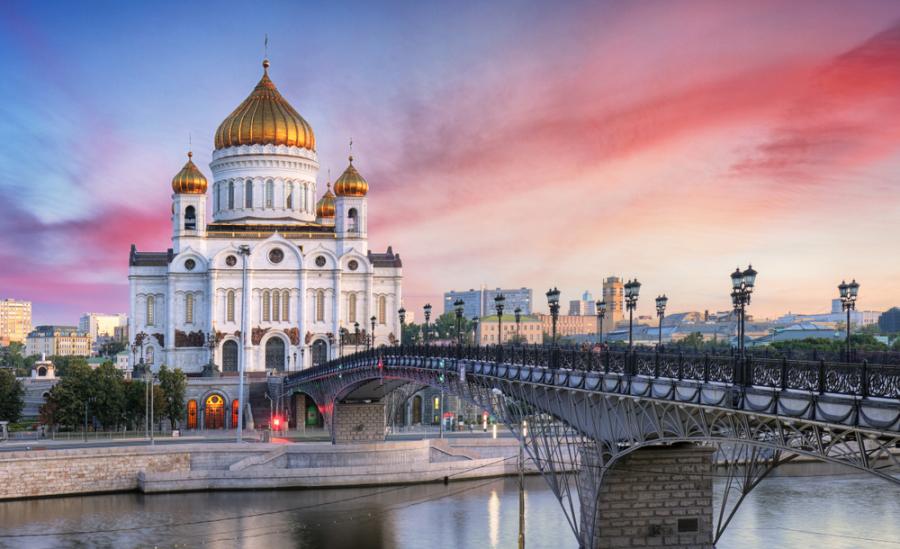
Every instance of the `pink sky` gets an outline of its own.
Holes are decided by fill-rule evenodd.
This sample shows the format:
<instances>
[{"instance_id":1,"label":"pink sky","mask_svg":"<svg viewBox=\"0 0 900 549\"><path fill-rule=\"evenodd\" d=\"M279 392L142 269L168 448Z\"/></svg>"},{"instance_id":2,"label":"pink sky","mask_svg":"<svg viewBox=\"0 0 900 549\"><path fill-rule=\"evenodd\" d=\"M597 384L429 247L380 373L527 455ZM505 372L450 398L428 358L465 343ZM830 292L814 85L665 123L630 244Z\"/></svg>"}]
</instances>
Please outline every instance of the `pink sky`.
<instances>
[{"instance_id":1,"label":"pink sky","mask_svg":"<svg viewBox=\"0 0 900 549\"><path fill-rule=\"evenodd\" d=\"M468 6L459 13L403 13L392 19L356 18L362 49L323 41L311 51L288 32L273 29L272 80L315 128L323 174L343 170L348 137L353 135L357 166L370 183L370 239L375 250L392 245L404 258L406 307L418 310L427 300L439 307L442 291L480 286L533 287L539 309L545 308L543 293L555 284L569 300L588 288L598 297L603 276L638 277L643 284L639 313L650 314L656 294L667 293L671 311L728 309L729 272L751 261L760 274L751 312L759 316L826 310L842 277L860 280L860 308L881 310L900 303L900 185L900 4L834 2L633 2L528 10L506 17L501 8ZM143 250L168 248L169 179L183 164L184 134L193 133L197 161L206 173L214 127L247 94L258 77L258 51L235 52L214 34L178 49L145 49L136 59L104 59L105 52L84 36L79 58L67 64L70 48L55 38L58 29L23 9L13 25L21 58L0 57L17 75L19 88L1 89L10 130L34 145L23 161L0 154L0 186L21 200L0 205L0 295L34 300L36 322L75 322L78 312L127 310L127 251L133 241ZM318 27L332 37L342 13L321 15ZM138 33L116 37L125 51L151 39ZM178 94L178 83L192 73L197 81ZM115 86L92 81L111 70ZM46 155L47 142L65 158ZM21 89L40 88L39 100Z\"/></svg>"}]
</instances>

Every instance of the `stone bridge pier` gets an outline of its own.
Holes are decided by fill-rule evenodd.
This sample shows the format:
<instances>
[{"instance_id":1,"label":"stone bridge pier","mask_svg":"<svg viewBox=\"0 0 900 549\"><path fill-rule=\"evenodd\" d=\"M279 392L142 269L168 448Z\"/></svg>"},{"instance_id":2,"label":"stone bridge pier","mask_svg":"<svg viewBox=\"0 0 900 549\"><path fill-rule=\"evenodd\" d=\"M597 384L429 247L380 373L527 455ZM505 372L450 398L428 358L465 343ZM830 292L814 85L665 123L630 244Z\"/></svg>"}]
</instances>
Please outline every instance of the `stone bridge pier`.
<instances>
[{"instance_id":1,"label":"stone bridge pier","mask_svg":"<svg viewBox=\"0 0 900 549\"><path fill-rule=\"evenodd\" d=\"M692 549L713 549L713 543L713 448L691 444L679 444L670 446L645 447L620 458L608 470L598 457L595 445L581 449L581 468L578 481L581 514L579 540L582 549L657 547Z\"/></svg>"},{"instance_id":2,"label":"stone bridge pier","mask_svg":"<svg viewBox=\"0 0 900 549\"><path fill-rule=\"evenodd\" d=\"M385 412L385 405L383 401L374 402L335 402L332 421L332 441L336 444L344 443L383 442L385 438L386 427Z\"/></svg>"}]
</instances>

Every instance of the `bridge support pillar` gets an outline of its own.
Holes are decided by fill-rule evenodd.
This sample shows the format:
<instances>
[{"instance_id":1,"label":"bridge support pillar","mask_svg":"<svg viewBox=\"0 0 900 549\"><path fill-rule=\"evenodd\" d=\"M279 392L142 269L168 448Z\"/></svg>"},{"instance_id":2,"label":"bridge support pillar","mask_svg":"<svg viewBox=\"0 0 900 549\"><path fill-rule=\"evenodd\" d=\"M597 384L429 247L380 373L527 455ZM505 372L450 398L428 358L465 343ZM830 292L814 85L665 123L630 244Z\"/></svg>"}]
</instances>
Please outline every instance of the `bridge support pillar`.
<instances>
[{"instance_id":1,"label":"bridge support pillar","mask_svg":"<svg viewBox=\"0 0 900 549\"><path fill-rule=\"evenodd\" d=\"M712 498L713 448L687 444L670 446L643 448L623 457L608 470L604 470L594 448L584 448L581 453L582 467L579 476L579 496L581 504L580 545L583 549L655 547L705 549L713 549L713 503Z\"/></svg>"},{"instance_id":2,"label":"bridge support pillar","mask_svg":"<svg viewBox=\"0 0 900 549\"><path fill-rule=\"evenodd\" d=\"M385 441L385 406L383 402L361 403L343 403L337 402L334 408L332 440L335 444L344 443L381 442Z\"/></svg>"}]
</instances>

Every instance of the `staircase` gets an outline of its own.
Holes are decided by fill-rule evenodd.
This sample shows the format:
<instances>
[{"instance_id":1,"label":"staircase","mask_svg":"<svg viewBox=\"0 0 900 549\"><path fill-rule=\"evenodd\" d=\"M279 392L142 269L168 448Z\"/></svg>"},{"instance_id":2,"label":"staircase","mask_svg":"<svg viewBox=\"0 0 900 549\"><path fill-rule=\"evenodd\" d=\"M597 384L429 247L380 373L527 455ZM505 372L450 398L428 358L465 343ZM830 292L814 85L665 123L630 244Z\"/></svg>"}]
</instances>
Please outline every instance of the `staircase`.
<instances>
[{"instance_id":1,"label":"staircase","mask_svg":"<svg viewBox=\"0 0 900 549\"><path fill-rule=\"evenodd\" d=\"M264 381L250 382L248 389L248 398L255 427L258 429L264 429L269 426L271 409L272 404L276 406L275 410L277 411L277 399L281 395L282 387L282 378L278 376L270 376ZM271 402L266 396L267 394L275 402Z\"/></svg>"}]
</instances>

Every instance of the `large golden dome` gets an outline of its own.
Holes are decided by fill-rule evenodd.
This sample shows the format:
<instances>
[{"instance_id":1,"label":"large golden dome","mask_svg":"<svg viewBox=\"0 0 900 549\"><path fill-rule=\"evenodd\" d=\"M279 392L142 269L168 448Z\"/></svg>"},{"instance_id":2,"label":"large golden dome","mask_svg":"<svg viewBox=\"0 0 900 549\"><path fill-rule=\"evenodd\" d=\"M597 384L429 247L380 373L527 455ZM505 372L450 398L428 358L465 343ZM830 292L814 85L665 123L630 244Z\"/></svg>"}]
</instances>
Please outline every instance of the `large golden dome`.
<instances>
[{"instance_id":1,"label":"large golden dome","mask_svg":"<svg viewBox=\"0 0 900 549\"><path fill-rule=\"evenodd\" d=\"M285 145L315 150L315 138L311 127L281 95L268 75L269 61L263 60L264 74L252 92L219 126L215 135L215 149L221 149L235 146L257 144Z\"/></svg>"},{"instance_id":2,"label":"large golden dome","mask_svg":"<svg viewBox=\"0 0 900 549\"><path fill-rule=\"evenodd\" d=\"M328 184L327 191L317 203L316 208L316 214L317 218L328 219L333 219L335 216L335 195L332 193L330 184Z\"/></svg>"},{"instance_id":3,"label":"large golden dome","mask_svg":"<svg viewBox=\"0 0 900 549\"><path fill-rule=\"evenodd\" d=\"M349 158L349 165L337 180L334 186L335 193L339 196L360 197L366 196L368 189L368 183L361 175L352 164L353 160L352 154Z\"/></svg>"},{"instance_id":4,"label":"large golden dome","mask_svg":"<svg viewBox=\"0 0 900 549\"><path fill-rule=\"evenodd\" d=\"M208 181L192 161L192 152L188 152L188 161L172 180L172 185L173 191L177 194L205 194L207 190Z\"/></svg>"}]
</instances>

